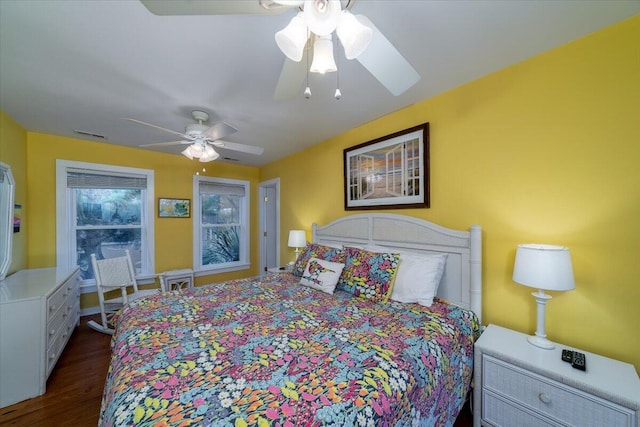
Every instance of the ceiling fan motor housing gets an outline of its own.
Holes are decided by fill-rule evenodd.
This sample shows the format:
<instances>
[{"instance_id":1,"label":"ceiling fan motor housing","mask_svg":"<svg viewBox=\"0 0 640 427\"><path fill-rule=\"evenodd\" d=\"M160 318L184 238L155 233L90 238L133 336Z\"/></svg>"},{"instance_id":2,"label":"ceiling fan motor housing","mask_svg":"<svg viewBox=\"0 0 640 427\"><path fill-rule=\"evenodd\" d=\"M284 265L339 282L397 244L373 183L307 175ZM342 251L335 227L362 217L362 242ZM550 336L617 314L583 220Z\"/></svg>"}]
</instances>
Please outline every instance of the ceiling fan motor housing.
<instances>
[{"instance_id":1,"label":"ceiling fan motor housing","mask_svg":"<svg viewBox=\"0 0 640 427\"><path fill-rule=\"evenodd\" d=\"M186 134L191 136L195 136L199 135L208 128L208 126L201 124L187 124L185 128L185 132Z\"/></svg>"}]
</instances>

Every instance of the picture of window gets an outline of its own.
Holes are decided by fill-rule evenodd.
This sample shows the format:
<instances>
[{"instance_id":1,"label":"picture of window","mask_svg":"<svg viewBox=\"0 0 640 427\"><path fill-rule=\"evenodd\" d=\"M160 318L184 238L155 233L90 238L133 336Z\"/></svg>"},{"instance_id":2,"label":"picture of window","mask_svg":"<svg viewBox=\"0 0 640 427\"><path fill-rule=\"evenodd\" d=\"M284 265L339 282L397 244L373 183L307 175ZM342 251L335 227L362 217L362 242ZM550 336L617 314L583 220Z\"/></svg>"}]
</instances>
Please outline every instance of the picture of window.
<instances>
[{"instance_id":1,"label":"picture of window","mask_svg":"<svg viewBox=\"0 0 640 427\"><path fill-rule=\"evenodd\" d=\"M429 151L428 134L428 123L349 148L344 150L345 188L345 210L407 208L429 207L429 192L428 155Z\"/></svg>"}]
</instances>

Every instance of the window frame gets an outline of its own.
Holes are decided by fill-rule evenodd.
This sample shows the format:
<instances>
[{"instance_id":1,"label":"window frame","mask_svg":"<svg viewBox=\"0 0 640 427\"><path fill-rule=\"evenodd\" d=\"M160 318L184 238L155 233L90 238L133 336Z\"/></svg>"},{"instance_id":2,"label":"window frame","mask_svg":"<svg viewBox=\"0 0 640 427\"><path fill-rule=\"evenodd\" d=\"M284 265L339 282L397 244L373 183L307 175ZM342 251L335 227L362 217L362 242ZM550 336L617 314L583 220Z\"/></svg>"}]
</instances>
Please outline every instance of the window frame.
<instances>
[{"instance_id":1,"label":"window frame","mask_svg":"<svg viewBox=\"0 0 640 427\"><path fill-rule=\"evenodd\" d=\"M194 175L193 180L193 209L192 213L193 223L193 267L198 276L244 270L251 268L250 259L250 181ZM238 261L222 264L218 267L211 265L202 265L202 232L203 228L202 221L200 183L205 182L218 184L244 186L244 194L240 208L240 235L239 239L240 243L240 260Z\"/></svg>"},{"instance_id":2,"label":"window frame","mask_svg":"<svg viewBox=\"0 0 640 427\"><path fill-rule=\"evenodd\" d=\"M155 279L155 217L154 174L153 170L102 164L56 159L56 260L58 266L72 268L78 264L73 250L75 234L70 232L74 229L75 216L70 215L75 209L73 205L75 198L72 188L67 187L67 176L70 171L80 171L108 175L146 176L147 187L144 193L142 202L141 227L142 252L147 262L145 268L135 277L141 283L150 282ZM80 286L82 294L96 292L95 280L84 280Z\"/></svg>"}]
</instances>

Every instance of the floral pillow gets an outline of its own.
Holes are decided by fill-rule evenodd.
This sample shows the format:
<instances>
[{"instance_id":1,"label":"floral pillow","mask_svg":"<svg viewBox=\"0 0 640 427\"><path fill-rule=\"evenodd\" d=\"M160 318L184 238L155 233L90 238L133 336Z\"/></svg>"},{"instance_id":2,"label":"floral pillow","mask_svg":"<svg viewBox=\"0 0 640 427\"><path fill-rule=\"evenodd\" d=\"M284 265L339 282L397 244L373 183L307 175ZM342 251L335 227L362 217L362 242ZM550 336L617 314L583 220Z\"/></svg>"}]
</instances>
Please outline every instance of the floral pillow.
<instances>
[{"instance_id":1,"label":"floral pillow","mask_svg":"<svg viewBox=\"0 0 640 427\"><path fill-rule=\"evenodd\" d=\"M306 267L311 258L316 258L339 263L345 263L345 254L343 248L336 248L309 242L299 255L293 267L292 272L296 277L302 277Z\"/></svg>"},{"instance_id":2,"label":"floral pillow","mask_svg":"<svg viewBox=\"0 0 640 427\"><path fill-rule=\"evenodd\" d=\"M316 258L311 258L305 269L300 281L301 284L324 292L329 294L333 294L335 288L345 264L323 260Z\"/></svg>"},{"instance_id":3,"label":"floral pillow","mask_svg":"<svg viewBox=\"0 0 640 427\"><path fill-rule=\"evenodd\" d=\"M336 289L345 291L351 293L355 296L373 300L373 301L383 303L387 302L392 292L394 279L397 271L400 256L396 253L376 253L352 247L345 247L344 250L346 256L345 267L338 283Z\"/></svg>"}]
</instances>

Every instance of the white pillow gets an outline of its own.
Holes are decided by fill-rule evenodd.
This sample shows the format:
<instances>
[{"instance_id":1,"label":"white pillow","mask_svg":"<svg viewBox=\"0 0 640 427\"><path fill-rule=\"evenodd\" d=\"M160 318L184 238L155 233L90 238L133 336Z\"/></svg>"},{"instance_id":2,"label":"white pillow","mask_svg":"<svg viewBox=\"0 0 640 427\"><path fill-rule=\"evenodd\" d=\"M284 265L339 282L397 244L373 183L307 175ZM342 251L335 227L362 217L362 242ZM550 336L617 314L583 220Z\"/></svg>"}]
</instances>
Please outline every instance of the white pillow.
<instances>
[{"instance_id":1,"label":"white pillow","mask_svg":"<svg viewBox=\"0 0 640 427\"><path fill-rule=\"evenodd\" d=\"M322 291L332 295L337 284L345 264L328 261L312 257L307 264L300 280L300 284Z\"/></svg>"},{"instance_id":2,"label":"white pillow","mask_svg":"<svg viewBox=\"0 0 640 427\"><path fill-rule=\"evenodd\" d=\"M448 253L436 254L422 254L411 252L394 250L393 251L400 254L400 263L397 271L393 289L389 299L404 303L417 303L424 306L429 306L433 304L433 299L436 295L446 264ZM390 250L388 248L368 245L364 248L371 251L381 252Z\"/></svg>"},{"instance_id":3,"label":"white pillow","mask_svg":"<svg viewBox=\"0 0 640 427\"><path fill-rule=\"evenodd\" d=\"M402 252L400 254L400 262L396 276L394 285L390 299L400 302L407 303L417 303L424 306L429 306L433 304L433 299L436 295L446 265L447 253L437 254L417 254Z\"/></svg>"}]
</instances>

